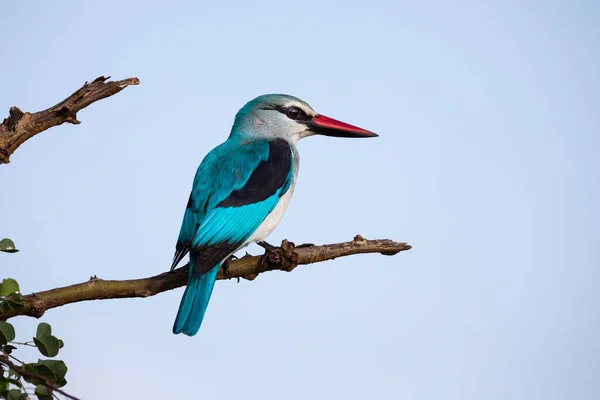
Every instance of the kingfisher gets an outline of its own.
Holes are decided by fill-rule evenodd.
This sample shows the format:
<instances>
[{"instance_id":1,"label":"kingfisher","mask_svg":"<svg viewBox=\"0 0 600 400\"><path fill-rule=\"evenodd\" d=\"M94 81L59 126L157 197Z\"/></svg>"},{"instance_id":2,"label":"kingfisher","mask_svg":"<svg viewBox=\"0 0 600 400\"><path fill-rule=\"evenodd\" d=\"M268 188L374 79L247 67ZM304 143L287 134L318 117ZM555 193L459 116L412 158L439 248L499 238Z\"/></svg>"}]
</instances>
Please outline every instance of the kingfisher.
<instances>
[{"instance_id":1,"label":"kingfisher","mask_svg":"<svg viewBox=\"0 0 600 400\"><path fill-rule=\"evenodd\" d=\"M307 103L293 96L281 94L266 94L251 100L237 113L228 139L209 152L198 167L184 214L171 270L189 253L190 258L188 280L173 327L173 333L194 336L202 324L220 265L250 243L257 243L267 250L274 247L264 241L279 223L287 208L295 186L299 165L299 156L296 144L299 139L314 135L353 138L378 137L375 133L316 113Z\"/></svg>"}]
</instances>

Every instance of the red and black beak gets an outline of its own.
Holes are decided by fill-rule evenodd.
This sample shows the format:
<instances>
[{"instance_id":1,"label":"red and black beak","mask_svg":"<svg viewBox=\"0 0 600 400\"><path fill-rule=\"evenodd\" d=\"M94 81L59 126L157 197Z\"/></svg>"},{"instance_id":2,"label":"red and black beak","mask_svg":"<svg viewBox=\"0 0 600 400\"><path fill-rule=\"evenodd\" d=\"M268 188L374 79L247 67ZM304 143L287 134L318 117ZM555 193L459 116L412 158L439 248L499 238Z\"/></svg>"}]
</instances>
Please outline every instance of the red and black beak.
<instances>
[{"instance_id":1,"label":"red and black beak","mask_svg":"<svg viewBox=\"0 0 600 400\"><path fill-rule=\"evenodd\" d=\"M315 117L303 122L309 129L311 131L317 134L336 137L357 138L378 137L378 135L372 132L322 115L316 115Z\"/></svg>"}]
</instances>

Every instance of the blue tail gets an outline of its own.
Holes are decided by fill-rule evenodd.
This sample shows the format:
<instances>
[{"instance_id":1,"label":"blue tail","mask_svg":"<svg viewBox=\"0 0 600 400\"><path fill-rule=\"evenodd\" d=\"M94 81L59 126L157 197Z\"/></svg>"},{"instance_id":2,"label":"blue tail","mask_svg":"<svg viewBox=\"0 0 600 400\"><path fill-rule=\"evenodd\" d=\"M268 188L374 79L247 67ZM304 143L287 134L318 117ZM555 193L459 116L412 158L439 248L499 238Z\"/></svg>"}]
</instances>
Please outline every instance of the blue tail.
<instances>
[{"instance_id":1,"label":"blue tail","mask_svg":"<svg viewBox=\"0 0 600 400\"><path fill-rule=\"evenodd\" d=\"M204 317L214 285L220 264L216 265L207 272L201 275L195 272L193 266L193 255L191 255L190 262L190 271L187 286L183 295L173 328L173 333L177 334L182 333L189 336L193 336L198 332Z\"/></svg>"}]
</instances>

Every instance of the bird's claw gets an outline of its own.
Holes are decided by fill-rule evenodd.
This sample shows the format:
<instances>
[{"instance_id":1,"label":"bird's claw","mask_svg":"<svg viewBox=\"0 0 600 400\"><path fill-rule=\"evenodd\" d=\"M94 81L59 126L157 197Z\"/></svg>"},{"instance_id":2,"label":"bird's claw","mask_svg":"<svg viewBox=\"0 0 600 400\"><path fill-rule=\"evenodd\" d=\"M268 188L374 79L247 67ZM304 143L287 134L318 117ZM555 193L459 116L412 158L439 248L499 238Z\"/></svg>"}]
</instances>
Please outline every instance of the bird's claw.
<instances>
[{"instance_id":1,"label":"bird's claw","mask_svg":"<svg viewBox=\"0 0 600 400\"><path fill-rule=\"evenodd\" d=\"M265 250L264 254L262 255L260 259L259 264L260 269L263 269L267 263L271 262L273 261L269 258L275 251L279 249L279 247L274 246L266 242L262 241L263 242L257 242L260 246L264 248Z\"/></svg>"},{"instance_id":2,"label":"bird's claw","mask_svg":"<svg viewBox=\"0 0 600 400\"><path fill-rule=\"evenodd\" d=\"M262 270L265 265L268 261L268 258L270 254L271 250L265 250L265 252L261 257L259 263L260 269Z\"/></svg>"},{"instance_id":3,"label":"bird's claw","mask_svg":"<svg viewBox=\"0 0 600 400\"><path fill-rule=\"evenodd\" d=\"M265 252L261 257L258 264L259 269L263 271L274 267L286 271L290 271L298 265L297 260L298 256L294 249L298 248L315 246L313 245L315 244L309 243L296 246L291 242L283 239L281 246L273 246L265 242L257 242L261 247L265 248Z\"/></svg>"},{"instance_id":4,"label":"bird's claw","mask_svg":"<svg viewBox=\"0 0 600 400\"><path fill-rule=\"evenodd\" d=\"M269 243L265 241L259 241L261 242L256 242L256 244L262 247L268 252L272 251L278 247L272 245Z\"/></svg>"}]
</instances>

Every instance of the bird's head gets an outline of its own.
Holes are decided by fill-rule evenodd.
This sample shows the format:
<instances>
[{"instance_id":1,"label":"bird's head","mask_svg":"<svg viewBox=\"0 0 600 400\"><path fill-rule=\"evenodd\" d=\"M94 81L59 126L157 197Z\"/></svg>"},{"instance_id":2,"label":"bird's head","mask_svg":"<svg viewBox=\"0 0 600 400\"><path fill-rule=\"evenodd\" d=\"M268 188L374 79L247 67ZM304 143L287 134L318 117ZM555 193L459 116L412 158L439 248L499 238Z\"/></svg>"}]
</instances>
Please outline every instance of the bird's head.
<instances>
[{"instance_id":1,"label":"bird's head","mask_svg":"<svg viewBox=\"0 0 600 400\"><path fill-rule=\"evenodd\" d=\"M365 137L375 137L379 135L363 129L325 116L317 113L305 102L295 97L281 94L270 94L260 96L250 101L237 113L231 135L246 138L285 138L295 143L298 139L317 134L338 137L358 138Z\"/></svg>"}]
</instances>

